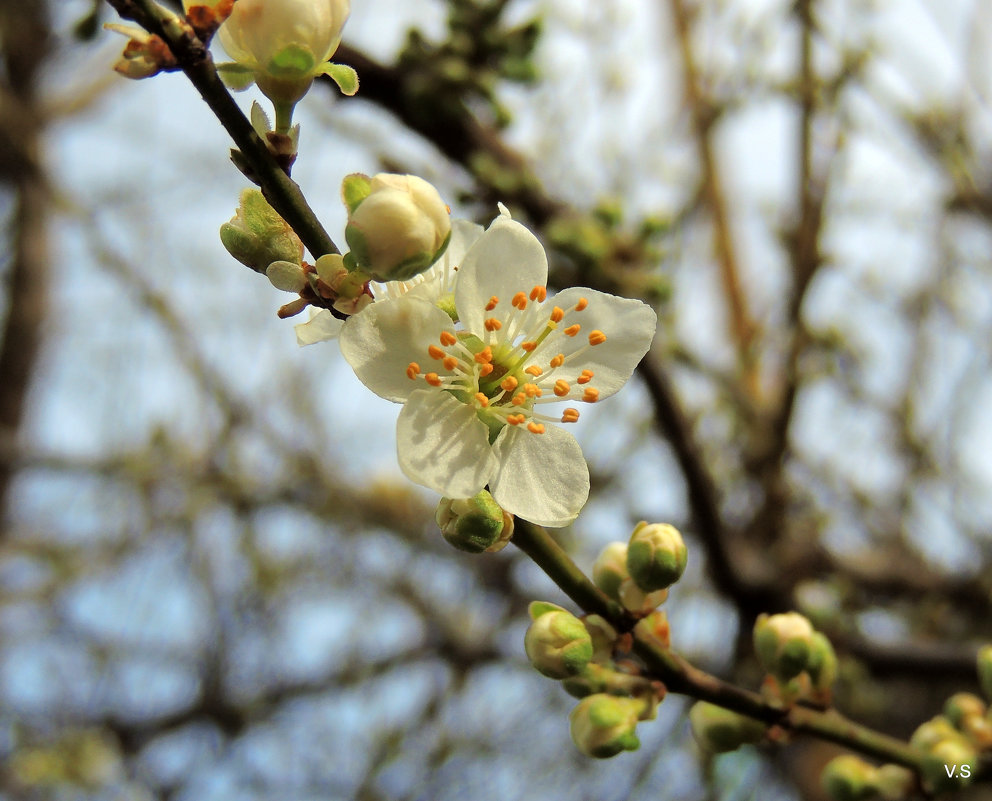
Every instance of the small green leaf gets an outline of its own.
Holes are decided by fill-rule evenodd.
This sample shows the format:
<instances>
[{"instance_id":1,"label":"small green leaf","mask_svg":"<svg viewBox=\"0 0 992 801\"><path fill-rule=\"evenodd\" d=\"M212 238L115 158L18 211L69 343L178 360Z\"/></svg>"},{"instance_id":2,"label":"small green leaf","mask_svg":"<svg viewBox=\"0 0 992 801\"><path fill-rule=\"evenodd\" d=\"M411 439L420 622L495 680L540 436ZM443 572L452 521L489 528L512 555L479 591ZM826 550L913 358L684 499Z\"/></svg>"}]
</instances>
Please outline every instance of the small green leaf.
<instances>
[{"instance_id":1,"label":"small green leaf","mask_svg":"<svg viewBox=\"0 0 992 801\"><path fill-rule=\"evenodd\" d=\"M357 93L359 86L359 80L357 72L351 67L347 65L328 62L322 65L321 71L335 81L342 93L348 96L352 96Z\"/></svg>"},{"instance_id":2,"label":"small green leaf","mask_svg":"<svg viewBox=\"0 0 992 801\"><path fill-rule=\"evenodd\" d=\"M256 100L251 105L250 118L252 126L258 136L265 139L267 133L272 130L271 122L268 116Z\"/></svg>"},{"instance_id":3,"label":"small green leaf","mask_svg":"<svg viewBox=\"0 0 992 801\"><path fill-rule=\"evenodd\" d=\"M233 62L218 64L216 68L221 79L226 86L233 91L242 91L250 87L255 80L255 74L253 70L249 68Z\"/></svg>"},{"instance_id":4,"label":"small green leaf","mask_svg":"<svg viewBox=\"0 0 992 801\"><path fill-rule=\"evenodd\" d=\"M369 195L371 191L371 181L368 176L360 173L346 175L342 182L341 191L342 199L348 210L349 214L353 213L358 207Z\"/></svg>"}]
</instances>

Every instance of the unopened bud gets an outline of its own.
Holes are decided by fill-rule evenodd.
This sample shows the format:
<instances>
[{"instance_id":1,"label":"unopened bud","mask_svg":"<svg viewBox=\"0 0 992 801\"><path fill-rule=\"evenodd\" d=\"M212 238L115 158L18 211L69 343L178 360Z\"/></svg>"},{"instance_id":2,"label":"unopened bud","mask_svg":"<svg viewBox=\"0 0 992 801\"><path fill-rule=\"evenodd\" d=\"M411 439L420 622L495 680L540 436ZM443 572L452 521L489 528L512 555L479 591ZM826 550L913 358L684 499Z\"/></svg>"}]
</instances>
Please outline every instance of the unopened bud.
<instances>
[{"instance_id":1,"label":"unopened bud","mask_svg":"<svg viewBox=\"0 0 992 801\"><path fill-rule=\"evenodd\" d=\"M876 769L874 782L876 790L884 801L901 801L909 796L915 784L915 777L912 771L899 765L891 764L885 764Z\"/></svg>"},{"instance_id":2,"label":"unopened bud","mask_svg":"<svg viewBox=\"0 0 992 801\"><path fill-rule=\"evenodd\" d=\"M959 733L953 726L948 719L942 716L937 716L917 727L910 740L911 747L924 752L930 752L941 742L945 740L960 737Z\"/></svg>"},{"instance_id":3,"label":"unopened bud","mask_svg":"<svg viewBox=\"0 0 992 801\"><path fill-rule=\"evenodd\" d=\"M628 572L639 588L646 592L651 592L667 588L676 582L683 574L687 561L687 550L680 532L673 526L666 524L649 524L642 521L635 528L629 540L627 552L627 564Z\"/></svg>"},{"instance_id":4,"label":"unopened bud","mask_svg":"<svg viewBox=\"0 0 992 801\"><path fill-rule=\"evenodd\" d=\"M955 732L955 736L940 741L924 756L921 767L921 772L925 785L934 792L939 793L963 787L971 782L972 775L977 769L978 755L973 745L963 736Z\"/></svg>"},{"instance_id":5,"label":"unopened bud","mask_svg":"<svg viewBox=\"0 0 992 801\"><path fill-rule=\"evenodd\" d=\"M128 37L128 41L119 60L114 64L114 70L126 78L137 80L153 76L164 70L175 69L177 65L176 59L166 43L157 35L151 34L139 28L111 23L105 23L104 28Z\"/></svg>"},{"instance_id":6,"label":"unopened bud","mask_svg":"<svg viewBox=\"0 0 992 801\"><path fill-rule=\"evenodd\" d=\"M766 670L777 678L786 681L795 677L808 667L812 648L814 631L809 621L797 612L770 615L763 614L759 616L755 624L753 634L755 649L759 658Z\"/></svg>"},{"instance_id":7,"label":"unopened bud","mask_svg":"<svg viewBox=\"0 0 992 801\"><path fill-rule=\"evenodd\" d=\"M303 247L301 240L290 227L267 202L258 189L247 189L241 192L239 207L234 217L220 228L220 238L228 252L241 263L260 273L265 273L271 263L281 261L299 265L302 261Z\"/></svg>"},{"instance_id":8,"label":"unopened bud","mask_svg":"<svg viewBox=\"0 0 992 801\"><path fill-rule=\"evenodd\" d=\"M761 742L768 728L760 722L707 702L696 702L688 713L693 735L701 747L710 752L721 753L733 751L746 744Z\"/></svg>"},{"instance_id":9,"label":"unopened bud","mask_svg":"<svg viewBox=\"0 0 992 801\"><path fill-rule=\"evenodd\" d=\"M838 663L836 654L828 638L820 632L814 632L808 663L806 668L815 689L821 692L829 690L838 675Z\"/></svg>"},{"instance_id":10,"label":"unopened bud","mask_svg":"<svg viewBox=\"0 0 992 801\"><path fill-rule=\"evenodd\" d=\"M593 583L615 602L620 600L619 592L621 583L629 578L627 567L627 544L620 542L613 542L605 546L594 563L592 570Z\"/></svg>"},{"instance_id":11,"label":"unopened bud","mask_svg":"<svg viewBox=\"0 0 992 801\"><path fill-rule=\"evenodd\" d=\"M532 622L525 635L525 651L533 666L544 675L554 679L563 679L580 674L593 657L593 642L582 621L563 608L550 603L534 602L528 607Z\"/></svg>"},{"instance_id":12,"label":"unopened bud","mask_svg":"<svg viewBox=\"0 0 992 801\"><path fill-rule=\"evenodd\" d=\"M347 176L342 187L342 195L349 212L345 235L356 263L379 282L408 280L431 266L443 253L450 239L451 227L449 210L437 191L431 184L416 176L383 173L370 178L360 175Z\"/></svg>"},{"instance_id":13,"label":"unopened bud","mask_svg":"<svg viewBox=\"0 0 992 801\"><path fill-rule=\"evenodd\" d=\"M860 801L871 798L876 794L875 782L877 769L855 756L847 754L836 757L827 764L821 776L821 784L826 794L834 801Z\"/></svg>"},{"instance_id":14,"label":"unopened bud","mask_svg":"<svg viewBox=\"0 0 992 801\"><path fill-rule=\"evenodd\" d=\"M979 649L977 660L977 670L980 684L983 693L988 700L992 703L992 644L988 644Z\"/></svg>"},{"instance_id":15,"label":"unopened bud","mask_svg":"<svg viewBox=\"0 0 992 801\"><path fill-rule=\"evenodd\" d=\"M617 697L598 693L589 696L580 701L570 716L570 731L573 741L580 752L588 756L598 758L609 758L625 750L635 751L640 745L636 732L636 726L648 703L641 699Z\"/></svg>"},{"instance_id":16,"label":"unopened bud","mask_svg":"<svg viewBox=\"0 0 992 801\"><path fill-rule=\"evenodd\" d=\"M446 541L460 550L472 553L479 553L489 550L497 550L507 543L513 531L513 518L496 503L488 491L483 490L471 498L465 499L441 498L436 511L436 521Z\"/></svg>"},{"instance_id":17,"label":"unopened bud","mask_svg":"<svg viewBox=\"0 0 992 801\"><path fill-rule=\"evenodd\" d=\"M945 703L943 711L944 715L954 727L960 731L964 731L964 727L967 721L976 718L980 719L984 717L987 710L987 706L984 701L974 694L965 692L960 692L951 696Z\"/></svg>"}]
</instances>

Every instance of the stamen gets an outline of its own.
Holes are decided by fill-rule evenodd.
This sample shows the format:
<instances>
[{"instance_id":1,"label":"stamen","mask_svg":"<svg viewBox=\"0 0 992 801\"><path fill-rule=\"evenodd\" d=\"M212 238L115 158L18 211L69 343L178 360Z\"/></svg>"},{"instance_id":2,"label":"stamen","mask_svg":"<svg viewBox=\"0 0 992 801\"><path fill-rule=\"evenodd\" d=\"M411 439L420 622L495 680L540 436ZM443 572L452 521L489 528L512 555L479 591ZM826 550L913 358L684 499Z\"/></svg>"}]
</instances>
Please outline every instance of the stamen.
<instances>
[{"instance_id":1,"label":"stamen","mask_svg":"<svg viewBox=\"0 0 992 801\"><path fill-rule=\"evenodd\" d=\"M511 400L512 405L521 406L526 403L527 397L524 392L518 392Z\"/></svg>"},{"instance_id":2,"label":"stamen","mask_svg":"<svg viewBox=\"0 0 992 801\"><path fill-rule=\"evenodd\" d=\"M575 423L579 418L579 410L572 408L566 408L563 413L561 420L564 423Z\"/></svg>"},{"instance_id":3,"label":"stamen","mask_svg":"<svg viewBox=\"0 0 992 801\"><path fill-rule=\"evenodd\" d=\"M414 380L417 378L420 372L420 368L419 364L415 362L411 362L408 366L406 370L406 374L410 380Z\"/></svg>"},{"instance_id":4,"label":"stamen","mask_svg":"<svg viewBox=\"0 0 992 801\"><path fill-rule=\"evenodd\" d=\"M524 351L529 353L533 351L537 347L537 343L533 341L528 341L520 344L520 346Z\"/></svg>"},{"instance_id":5,"label":"stamen","mask_svg":"<svg viewBox=\"0 0 992 801\"><path fill-rule=\"evenodd\" d=\"M574 306L575 311L581 311L585 309L588 305L588 301L585 297L580 298L575 307Z\"/></svg>"},{"instance_id":6,"label":"stamen","mask_svg":"<svg viewBox=\"0 0 992 801\"><path fill-rule=\"evenodd\" d=\"M491 346L486 346L483 350L474 356L475 361L480 364L487 364L492 362L493 356Z\"/></svg>"},{"instance_id":7,"label":"stamen","mask_svg":"<svg viewBox=\"0 0 992 801\"><path fill-rule=\"evenodd\" d=\"M593 403L597 401L599 396L599 390L594 388L588 387L590 388L586 388L583 396L582 401L589 403Z\"/></svg>"},{"instance_id":8,"label":"stamen","mask_svg":"<svg viewBox=\"0 0 992 801\"><path fill-rule=\"evenodd\" d=\"M537 423L532 422L527 425L527 429L532 433L537 434L541 434L545 433L545 427L543 424Z\"/></svg>"},{"instance_id":9,"label":"stamen","mask_svg":"<svg viewBox=\"0 0 992 801\"><path fill-rule=\"evenodd\" d=\"M581 372L578 378L576 379L578 384L585 384L589 382L594 376L593 370L585 369L581 371Z\"/></svg>"},{"instance_id":10,"label":"stamen","mask_svg":"<svg viewBox=\"0 0 992 801\"><path fill-rule=\"evenodd\" d=\"M443 331L440 336L440 340L441 344L447 347L453 345L458 339L451 333L447 331Z\"/></svg>"},{"instance_id":11,"label":"stamen","mask_svg":"<svg viewBox=\"0 0 992 801\"><path fill-rule=\"evenodd\" d=\"M574 324L564 329L564 333L568 336L573 337L578 333L581 327L579 324Z\"/></svg>"},{"instance_id":12,"label":"stamen","mask_svg":"<svg viewBox=\"0 0 992 801\"><path fill-rule=\"evenodd\" d=\"M517 388L518 384L518 380L513 376L508 376L500 383L500 387L507 392L511 392Z\"/></svg>"},{"instance_id":13,"label":"stamen","mask_svg":"<svg viewBox=\"0 0 992 801\"><path fill-rule=\"evenodd\" d=\"M564 311L559 307L555 306L552 311L550 318L552 322L557 323L561 322L564 316Z\"/></svg>"},{"instance_id":14,"label":"stamen","mask_svg":"<svg viewBox=\"0 0 992 801\"><path fill-rule=\"evenodd\" d=\"M490 363L486 363L481 365L480 372L480 377L485 377L492 373L494 369L494 365Z\"/></svg>"},{"instance_id":15,"label":"stamen","mask_svg":"<svg viewBox=\"0 0 992 801\"><path fill-rule=\"evenodd\" d=\"M565 397L570 391L570 385L564 380L560 379L555 382L554 389L554 394L559 397Z\"/></svg>"},{"instance_id":16,"label":"stamen","mask_svg":"<svg viewBox=\"0 0 992 801\"><path fill-rule=\"evenodd\" d=\"M446 369L450 371L454 370L458 363L458 359L453 356L448 356L443 359L443 364Z\"/></svg>"},{"instance_id":17,"label":"stamen","mask_svg":"<svg viewBox=\"0 0 992 801\"><path fill-rule=\"evenodd\" d=\"M523 414L509 414L506 418L507 422L512 425L518 425L522 423L528 418Z\"/></svg>"},{"instance_id":18,"label":"stamen","mask_svg":"<svg viewBox=\"0 0 992 801\"><path fill-rule=\"evenodd\" d=\"M545 287L537 286L532 288L530 295L530 299L542 302L546 299L547 295L547 291Z\"/></svg>"},{"instance_id":19,"label":"stamen","mask_svg":"<svg viewBox=\"0 0 992 801\"><path fill-rule=\"evenodd\" d=\"M559 353L551 359L550 364L550 368L555 368L559 367L563 364L565 359L564 354Z\"/></svg>"},{"instance_id":20,"label":"stamen","mask_svg":"<svg viewBox=\"0 0 992 801\"><path fill-rule=\"evenodd\" d=\"M600 345L605 342L607 338L603 332L599 330L594 330L588 335L589 343L592 346Z\"/></svg>"},{"instance_id":21,"label":"stamen","mask_svg":"<svg viewBox=\"0 0 992 801\"><path fill-rule=\"evenodd\" d=\"M440 387L442 383L441 379L437 373L432 372L426 374L425 377L426 382L432 386Z\"/></svg>"},{"instance_id":22,"label":"stamen","mask_svg":"<svg viewBox=\"0 0 992 801\"><path fill-rule=\"evenodd\" d=\"M495 307L498 304L499 300L497 296L491 296L485 308L486 311L492 311Z\"/></svg>"},{"instance_id":23,"label":"stamen","mask_svg":"<svg viewBox=\"0 0 992 801\"><path fill-rule=\"evenodd\" d=\"M486 330L492 332L500 330L502 327L501 321L495 318L489 318L484 321L484 323Z\"/></svg>"},{"instance_id":24,"label":"stamen","mask_svg":"<svg viewBox=\"0 0 992 801\"><path fill-rule=\"evenodd\" d=\"M543 392L536 384L530 383L526 383L524 386L524 392L528 398L541 397Z\"/></svg>"},{"instance_id":25,"label":"stamen","mask_svg":"<svg viewBox=\"0 0 992 801\"><path fill-rule=\"evenodd\" d=\"M527 306L527 296L523 292L519 292L512 298L511 305L520 310L524 310Z\"/></svg>"},{"instance_id":26,"label":"stamen","mask_svg":"<svg viewBox=\"0 0 992 801\"><path fill-rule=\"evenodd\" d=\"M476 392L474 396L475 399L482 408L485 408L489 406L489 400L484 393L480 392Z\"/></svg>"},{"instance_id":27,"label":"stamen","mask_svg":"<svg viewBox=\"0 0 992 801\"><path fill-rule=\"evenodd\" d=\"M535 365L530 365L532 366L527 367L524 372L529 374L535 377L538 377L543 374L543 370L539 366Z\"/></svg>"},{"instance_id":28,"label":"stamen","mask_svg":"<svg viewBox=\"0 0 992 801\"><path fill-rule=\"evenodd\" d=\"M435 345L431 344L428 349L428 353L432 358L436 360L440 360L444 358L446 354L442 350Z\"/></svg>"}]
</instances>

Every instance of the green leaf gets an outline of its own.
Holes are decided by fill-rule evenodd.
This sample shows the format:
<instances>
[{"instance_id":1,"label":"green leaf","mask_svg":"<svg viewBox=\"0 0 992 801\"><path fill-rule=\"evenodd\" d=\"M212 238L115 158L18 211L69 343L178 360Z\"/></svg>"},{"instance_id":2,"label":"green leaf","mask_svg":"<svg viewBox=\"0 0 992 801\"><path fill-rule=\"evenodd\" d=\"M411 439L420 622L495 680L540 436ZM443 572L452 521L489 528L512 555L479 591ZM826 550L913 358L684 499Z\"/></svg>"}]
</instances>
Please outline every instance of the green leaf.
<instances>
[{"instance_id":1,"label":"green leaf","mask_svg":"<svg viewBox=\"0 0 992 801\"><path fill-rule=\"evenodd\" d=\"M221 79L226 86L233 91L243 91L253 84L255 80L255 74L253 70L249 68L233 62L227 62L216 65L217 70Z\"/></svg>"},{"instance_id":2,"label":"green leaf","mask_svg":"<svg viewBox=\"0 0 992 801\"><path fill-rule=\"evenodd\" d=\"M252 126L258 136L265 140L266 134L272 130L271 122L268 116L256 100L251 105L250 118Z\"/></svg>"},{"instance_id":3,"label":"green leaf","mask_svg":"<svg viewBox=\"0 0 992 801\"><path fill-rule=\"evenodd\" d=\"M359 173L348 174L342 181L341 192L342 199L348 210L349 214L353 213L363 201L367 198L371 191L371 179L366 175Z\"/></svg>"},{"instance_id":4,"label":"green leaf","mask_svg":"<svg viewBox=\"0 0 992 801\"><path fill-rule=\"evenodd\" d=\"M328 62L322 65L321 71L335 81L342 93L348 96L352 96L357 93L359 86L359 80L357 72L351 67L347 65Z\"/></svg>"}]
</instances>

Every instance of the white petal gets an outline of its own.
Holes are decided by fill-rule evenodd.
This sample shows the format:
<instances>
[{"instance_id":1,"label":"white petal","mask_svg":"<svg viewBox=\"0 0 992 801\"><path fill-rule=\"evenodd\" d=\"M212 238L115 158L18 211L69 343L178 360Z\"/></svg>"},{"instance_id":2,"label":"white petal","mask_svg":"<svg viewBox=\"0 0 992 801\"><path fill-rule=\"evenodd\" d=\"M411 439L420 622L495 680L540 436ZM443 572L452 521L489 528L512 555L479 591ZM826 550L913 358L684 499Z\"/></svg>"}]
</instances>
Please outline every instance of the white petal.
<instances>
[{"instance_id":1,"label":"white petal","mask_svg":"<svg viewBox=\"0 0 992 801\"><path fill-rule=\"evenodd\" d=\"M496 460L488 438L488 428L477 416L474 408L457 400L448 392L432 388L413 391L399 416L397 424L397 450L400 467L408 478L447 497L456 498L472 497L485 487L496 467Z\"/></svg>"},{"instance_id":2,"label":"white petal","mask_svg":"<svg viewBox=\"0 0 992 801\"><path fill-rule=\"evenodd\" d=\"M584 369L593 370L594 378L585 386L597 388L601 399L616 393L629 378L651 345L657 325L657 317L654 310L639 300L622 298L588 288L572 287L559 293L545 305L555 304L567 313L563 322L541 349L542 354L561 352L567 356L589 343L588 334L596 329L606 334L606 342L588 349L585 353L554 373L554 378L563 378L573 383L572 387L581 397L582 387L574 384L574 378ZM574 337L565 336L561 331L574 323L581 324L580 332ZM588 306L581 312L572 311L581 298L588 300Z\"/></svg>"},{"instance_id":3,"label":"white petal","mask_svg":"<svg viewBox=\"0 0 992 801\"><path fill-rule=\"evenodd\" d=\"M499 310L509 309L513 296L518 292L529 293L534 286L546 286L548 271L547 256L539 240L527 228L507 217L499 216L469 250L462 263L455 289L455 302L459 315L467 330L476 333L483 331L484 320L493 314L484 309L492 295L499 299Z\"/></svg>"},{"instance_id":4,"label":"white petal","mask_svg":"<svg viewBox=\"0 0 992 801\"><path fill-rule=\"evenodd\" d=\"M589 492L589 473L580 446L571 434L560 428L549 425L543 434L534 434L522 427L507 425L492 446L499 461L498 471L490 483L490 489L495 500L507 511L537 524L555 527L565 526L574 520L585 503Z\"/></svg>"},{"instance_id":5,"label":"white petal","mask_svg":"<svg viewBox=\"0 0 992 801\"><path fill-rule=\"evenodd\" d=\"M341 352L362 382L375 393L388 400L402 402L414 391L424 386L422 381L411 380L406 373L410 362L418 363L424 373L431 371L432 361L427 351L430 344L438 344L441 331L454 331L451 320L443 311L423 299L404 297L375 302L349 320L340 335Z\"/></svg>"},{"instance_id":6,"label":"white petal","mask_svg":"<svg viewBox=\"0 0 992 801\"><path fill-rule=\"evenodd\" d=\"M344 321L334 317L327 309L315 310L311 309L310 318L306 323L295 325L295 329L298 345L303 346L338 338L342 328Z\"/></svg>"}]
</instances>

